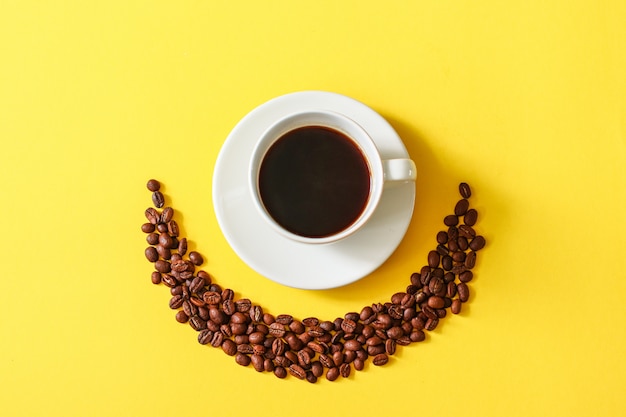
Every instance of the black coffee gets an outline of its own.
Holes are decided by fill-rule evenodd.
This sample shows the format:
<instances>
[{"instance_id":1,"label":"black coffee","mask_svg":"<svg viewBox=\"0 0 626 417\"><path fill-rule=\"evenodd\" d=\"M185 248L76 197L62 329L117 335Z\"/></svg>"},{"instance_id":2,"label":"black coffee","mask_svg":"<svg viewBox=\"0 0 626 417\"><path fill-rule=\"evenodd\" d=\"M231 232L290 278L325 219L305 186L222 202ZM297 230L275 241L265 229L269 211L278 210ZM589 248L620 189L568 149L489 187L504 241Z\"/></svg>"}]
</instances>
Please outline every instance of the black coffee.
<instances>
[{"instance_id":1,"label":"black coffee","mask_svg":"<svg viewBox=\"0 0 626 417\"><path fill-rule=\"evenodd\" d=\"M269 149L261 165L259 177L260 196L267 211L276 222L291 233L307 237L325 237L338 233L350 226L359 216L365 208L370 190L370 171L365 158L355 143L343 134L330 128L318 126L307 126L290 131L277 140Z\"/></svg>"}]
</instances>

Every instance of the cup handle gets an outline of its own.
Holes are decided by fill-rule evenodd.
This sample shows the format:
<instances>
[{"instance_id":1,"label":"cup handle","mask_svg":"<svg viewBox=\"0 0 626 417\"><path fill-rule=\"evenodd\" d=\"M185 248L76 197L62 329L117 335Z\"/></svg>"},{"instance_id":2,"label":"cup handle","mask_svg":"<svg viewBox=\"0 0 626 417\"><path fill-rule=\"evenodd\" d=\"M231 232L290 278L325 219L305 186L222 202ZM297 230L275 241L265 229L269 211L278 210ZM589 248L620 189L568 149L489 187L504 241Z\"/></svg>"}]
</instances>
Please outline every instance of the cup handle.
<instances>
[{"instance_id":1,"label":"cup handle","mask_svg":"<svg viewBox=\"0 0 626 417\"><path fill-rule=\"evenodd\" d=\"M416 167L414 162L410 159L391 159L383 161L384 182L406 182L415 181L416 177Z\"/></svg>"}]
</instances>

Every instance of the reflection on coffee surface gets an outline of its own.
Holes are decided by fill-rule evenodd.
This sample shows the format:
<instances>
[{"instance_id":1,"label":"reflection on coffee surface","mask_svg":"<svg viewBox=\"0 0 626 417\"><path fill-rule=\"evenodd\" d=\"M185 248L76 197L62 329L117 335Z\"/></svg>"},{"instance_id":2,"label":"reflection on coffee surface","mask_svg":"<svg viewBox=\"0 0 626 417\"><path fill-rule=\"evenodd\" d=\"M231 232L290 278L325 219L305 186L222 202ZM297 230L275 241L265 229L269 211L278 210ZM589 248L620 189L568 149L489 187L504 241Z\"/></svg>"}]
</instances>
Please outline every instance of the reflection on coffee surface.
<instances>
[{"instance_id":1,"label":"reflection on coffee surface","mask_svg":"<svg viewBox=\"0 0 626 417\"><path fill-rule=\"evenodd\" d=\"M356 144L341 132L323 126L306 126L287 132L272 145L266 154L260 167L259 180L259 193L266 210L277 223L290 232L304 237L324 237L336 234L347 228L357 220L366 206L370 190L370 172L367 161Z\"/></svg>"}]
</instances>

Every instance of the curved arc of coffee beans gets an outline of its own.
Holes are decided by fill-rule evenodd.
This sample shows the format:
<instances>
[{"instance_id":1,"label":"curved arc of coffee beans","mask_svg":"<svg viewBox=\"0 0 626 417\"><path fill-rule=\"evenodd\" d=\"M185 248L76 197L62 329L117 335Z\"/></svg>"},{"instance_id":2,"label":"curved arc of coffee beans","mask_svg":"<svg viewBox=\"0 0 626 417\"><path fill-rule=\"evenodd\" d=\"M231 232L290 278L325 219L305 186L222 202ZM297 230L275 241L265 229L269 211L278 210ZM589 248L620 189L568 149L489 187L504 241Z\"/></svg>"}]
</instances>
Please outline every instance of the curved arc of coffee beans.
<instances>
[{"instance_id":1,"label":"curved arc of coffee beans","mask_svg":"<svg viewBox=\"0 0 626 417\"><path fill-rule=\"evenodd\" d=\"M454 207L454 213L444 217L444 225L448 228L437 233L437 247L428 253L426 265L410 276L410 283L405 290L393 294L390 301L363 307L360 312L350 312L332 321L311 317L299 320L288 314L273 316L247 298L235 298L234 290L224 289L212 280L210 274L198 268L204 263L204 256L194 251L187 253L187 239L180 236L173 207L164 207L165 201L158 180L150 179L147 184L155 207L148 208L145 213L147 221L141 228L149 245L145 251L145 257L155 266L150 278L153 284L163 284L169 288L172 296L168 306L176 311L175 319L181 323L187 323L198 332L198 343L220 348L242 366L252 365L257 372L271 372L280 379L290 376L313 383L323 376L330 381L350 377L352 369L362 371L368 359L375 366L386 365L399 346L405 346L425 340L427 332L435 329L448 312L459 315L463 303L469 302L470 292L468 284L473 278L472 268L476 265L476 253L486 245L484 237L476 233L477 211L471 207L468 200L472 193L468 183L458 185L461 198Z\"/></svg>"}]
</instances>

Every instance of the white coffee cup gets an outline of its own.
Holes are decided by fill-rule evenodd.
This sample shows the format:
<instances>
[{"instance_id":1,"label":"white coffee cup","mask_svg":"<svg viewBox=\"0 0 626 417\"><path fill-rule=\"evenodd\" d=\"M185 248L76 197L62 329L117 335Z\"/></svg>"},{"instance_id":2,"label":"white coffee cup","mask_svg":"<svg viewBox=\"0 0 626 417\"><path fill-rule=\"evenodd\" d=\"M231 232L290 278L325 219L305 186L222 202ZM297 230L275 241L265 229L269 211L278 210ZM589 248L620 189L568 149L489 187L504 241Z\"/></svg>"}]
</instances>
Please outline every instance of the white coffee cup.
<instances>
[{"instance_id":1,"label":"white coffee cup","mask_svg":"<svg viewBox=\"0 0 626 417\"><path fill-rule=\"evenodd\" d=\"M274 231L294 241L309 244L325 244L334 242L352 235L362 228L375 213L384 189L394 183L414 181L416 177L415 163L409 159L382 159L374 142L367 132L357 123L345 115L335 112L323 110L316 110L290 114L278 120L265 130L259 139L252 154L249 166L249 187L253 202L261 216ZM318 234L301 233L288 226L268 205L268 193L274 194L284 192L279 189L261 192L261 172L269 152L280 139L297 130L302 128L319 129L335 132L358 149L369 172L369 178L363 180L368 182L369 189L361 209L342 227L329 233ZM288 196L272 195L272 200L285 197L285 201L291 201ZM325 207L322 202L316 202L329 211L333 213L334 207ZM325 165L326 161L318 158L315 160ZM286 204L284 208L288 213L291 206ZM300 169L295 167L293 178L298 178L295 172ZM290 172L280 177L291 178ZM327 181L335 183L335 178L331 178ZM297 205L293 204L293 210L298 210ZM330 161L333 155L327 155Z\"/></svg>"}]
</instances>

